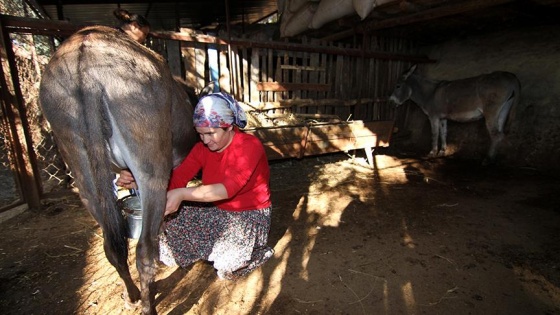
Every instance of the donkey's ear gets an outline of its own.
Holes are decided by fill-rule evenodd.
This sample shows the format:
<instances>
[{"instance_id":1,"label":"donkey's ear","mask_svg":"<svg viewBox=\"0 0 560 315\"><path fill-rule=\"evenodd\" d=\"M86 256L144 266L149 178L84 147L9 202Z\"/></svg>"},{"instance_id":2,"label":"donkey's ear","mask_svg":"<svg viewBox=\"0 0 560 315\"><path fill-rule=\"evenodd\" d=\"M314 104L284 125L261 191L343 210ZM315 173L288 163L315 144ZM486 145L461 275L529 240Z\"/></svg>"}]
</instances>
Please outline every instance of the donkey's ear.
<instances>
[{"instance_id":1,"label":"donkey's ear","mask_svg":"<svg viewBox=\"0 0 560 315\"><path fill-rule=\"evenodd\" d=\"M406 79L416 70L417 66L417 64L415 64L411 66L404 75L405 80Z\"/></svg>"}]
</instances>

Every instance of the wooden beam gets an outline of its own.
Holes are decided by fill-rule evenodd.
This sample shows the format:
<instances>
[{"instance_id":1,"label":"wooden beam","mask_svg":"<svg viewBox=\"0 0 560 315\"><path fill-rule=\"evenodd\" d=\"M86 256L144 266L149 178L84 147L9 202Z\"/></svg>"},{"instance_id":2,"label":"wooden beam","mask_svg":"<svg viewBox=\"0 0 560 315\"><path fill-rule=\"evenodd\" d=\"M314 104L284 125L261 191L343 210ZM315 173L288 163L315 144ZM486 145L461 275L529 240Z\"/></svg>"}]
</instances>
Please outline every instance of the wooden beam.
<instances>
[{"instance_id":1,"label":"wooden beam","mask_svg":"<svg viewBox=\"0 0 560 315\"><path fill-rule=\"evenodd\" d=\"M39 19L27 18L4 15L0 15L0 20L3 26L8 32L44 35L70 35L86 25L75 25L65 21L56 21L44 19Z\"/></svg>"},{"instance_id":2,"label":"wooden beam","mask_svg":"<svg viewBox=\"0 0 560 315\"><path fill-rule=\"evenodd\" d=\"M373 99L365 98L359 99L284 99L277 102L283 107L289 107L296 106L300 107L313 106L330 106L343 107L356 106L356 105L373 103Z\"/></svg>"},{"instance_id":3,"label":"wooden beam","mask_svg":"<svg viewBox=\"0 0 560 315\"><path fill-rule=\"evenodd\" d=\"M196 35L178 32L153 32L149 34L156 38L182 41L184 45L191 45L200 43L226 45L230 44L248 48L262 48L291 51L298 51L312 53L322 53L346 56L353 56L383 60L404 61L415 63L434 63L436 60L431 59L424 55L399 54L395 53L374 51L365 51L361 49L311 45L282 42L264 41L256 41L237 39L233 39L230 41L217 37L206 35ZM24 18L2 15L0 15L0 19L4 26L9 32L45 35L52 35L67 36L88 25L77 25L71 24L65 21L57 21L40 19Z\"/></svg>"},{"instance_id":4,"label":"wooden beam","mask_svg":"<svg viewBox=\"0 0 560 315\"><path fill-rule=\"evenodd\" d=\"M326 68L324 67L307 66L289 65L280 65L280 69L285 70L291 70L310 71L326 71Z\"/></svg>"},{"instance_id":5,"label":"wooden beam","mask_svg":"<svg viewBox=\"0 0 560 315\"><path fill-rule=\"evenodd\" d=\"M43 9L43 7L36 1L38 0L25 0L28 4L32 11L33 10L38 16L49 19L53 18Z\"/></svg>"},{"instance_id":6,"label":"wooden beam","mask_svg":"<svg viewBox=\"0 0 560 315\"><path fill-rule=\"evenodd\" d=\"M514 0L475 0L473 1L465 1L448 5L443 5L436 8L430 9L415 13L399 17L377 21L371 21L363 23L357 26L357 30L360 32L367 32L411 24L455 15L463 13L487 8L512 2Z\"/></svg>"},{"instance_id":7,"label":"wooden beam","mask_svg":"<svg viewBox=\"0 0 560 315\"><path fill-rule=\"evenodd\" d=\"M357 33L355 28L351 28L351 29L346 30L336 33L326 36L320 39L321 41L328 42L341 40L352 36L356 34Z\"/></svg>"},{"instance_id":8,"label":"wooden beam","mask_svg":"<svg viewBox=\"0 0 560 315\"><path fill-rule=\"evenodd\" d=\"M230 41L217 37L206 35L197 35L174 32L152 32L151 35L157 38L176 40L183 41L183 45L189 46L195 43L217 44L226 45L229 43L240 47L255 48L261 48L290 51L298 51L312 53L324 53L334 55L350 56L379 59L381 60L406 61L416 63L434 63L436 60L431 59L424 55L399 54L395 53L374 51L365 51L362 49L312 45L270 41L257 41L238 39L233 39Z\"/></svg>"},{"instance_id":9,"label":"wooden beam","mask_svg":"<svg viewBox=\"0 0 560 315\"><path fill-rule=\"evenodd\" d=\"M270 82L257 82L257 90L260 91L284 92L291 91L300 90L304 90L319 91L326 92L330 90L331 86L330 84L323 84L301 83L292 83Z\"/></svg>"},{"instance_id":10,"label":"wooden beam","mask_svg":"<svg viewBox=\"0 0 560 315\"><path fill-rule=\"evenodd\" d=\"M283 109L297 107L327 106L344 107L349 107L359 105L363 105L375 102L373 99L365 98L361 99L346 99L348 100L340 99L284 99L279 101L271 102L260 102L248 104L249 103L240 103L245 111L258 111L278 109Z\"/></svg>"}]
</instances>

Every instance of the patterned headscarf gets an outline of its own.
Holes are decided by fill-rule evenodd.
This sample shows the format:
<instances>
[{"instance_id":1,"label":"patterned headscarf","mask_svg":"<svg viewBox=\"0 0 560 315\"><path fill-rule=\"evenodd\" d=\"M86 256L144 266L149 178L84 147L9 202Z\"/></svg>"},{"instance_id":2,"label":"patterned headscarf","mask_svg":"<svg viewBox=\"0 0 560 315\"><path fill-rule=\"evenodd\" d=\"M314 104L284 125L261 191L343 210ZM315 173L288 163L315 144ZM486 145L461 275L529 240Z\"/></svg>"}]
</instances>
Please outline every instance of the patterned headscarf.
<instances>
[{"instance_id":1,"label":"patterned headscarf","mask_svg":"<svg viewBox=\"0 0 560 315\"><path fill-rule=\"evenodd\" d=\"M230 94L219 92L206 95L201 98L195 108L193 118L194 126L197 127L222 128L228 127L234 124L243 129L247 124L247 120L245 112L234 98Z\"/></svg>"}]
</instances>

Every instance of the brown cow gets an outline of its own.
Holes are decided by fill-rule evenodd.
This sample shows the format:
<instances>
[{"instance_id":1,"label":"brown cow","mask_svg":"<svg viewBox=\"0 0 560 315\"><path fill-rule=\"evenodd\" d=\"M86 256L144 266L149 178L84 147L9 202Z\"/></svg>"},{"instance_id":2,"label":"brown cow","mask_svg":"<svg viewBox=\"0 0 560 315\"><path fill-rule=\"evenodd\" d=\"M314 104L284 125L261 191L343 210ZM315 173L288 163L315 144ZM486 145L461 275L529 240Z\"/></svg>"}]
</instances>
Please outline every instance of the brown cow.
<instances>
[{"instance_id":1,"label":"brown cow","mask_svg":"<svg viewBox=\"0 0 560 315\"><path fill-rule=\"evenodd\" d=\"M192 107L185 92L173 78L167 65L162 57L134 41L125 34L109 27L94 26L82 29L66 40L58 49L47 66L42 78L40 90L40 101L44 114L49 122L63 158L74 175L81 199L88 210L100 225L103 231L105 254L111 264L115 267L124 283L127 303L136 303L141 300L143 314L155 314L154 294L151 290L156 270L155 263L158 253L158 237L166 202L166 191L172 168L181 162L196 141L196 137L192 123ZM140 291L132 279L127 262L128 248L126 224L116 204L112 183L115 165L119 169L130 169L138 184L143 212L142 230L136 250L136 265L140 275Z\"/></svg>"}]
</instances>

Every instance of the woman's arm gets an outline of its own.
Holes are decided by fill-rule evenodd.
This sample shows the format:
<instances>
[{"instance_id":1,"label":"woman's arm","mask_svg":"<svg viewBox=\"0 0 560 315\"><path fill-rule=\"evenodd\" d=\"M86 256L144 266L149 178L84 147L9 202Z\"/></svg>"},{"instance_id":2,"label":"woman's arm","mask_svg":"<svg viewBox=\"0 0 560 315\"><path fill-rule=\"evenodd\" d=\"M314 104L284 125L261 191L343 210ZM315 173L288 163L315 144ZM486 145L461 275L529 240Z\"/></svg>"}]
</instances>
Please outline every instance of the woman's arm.
<instances>
[{"instance_id":1,"label":"woman's arm","mask_svg":"<svg viewBox=\"0 0 560 315\"><path fill-rule=\"evenodd\" d=\"M208 202L212 202L229 198L224 184L218 183L217 184L205 185L194 187L173 189L167 192L167 201L165 215L176 212L178 209L182 201Z\"/></svg>"}]
</instances>

